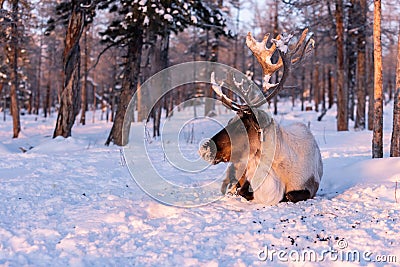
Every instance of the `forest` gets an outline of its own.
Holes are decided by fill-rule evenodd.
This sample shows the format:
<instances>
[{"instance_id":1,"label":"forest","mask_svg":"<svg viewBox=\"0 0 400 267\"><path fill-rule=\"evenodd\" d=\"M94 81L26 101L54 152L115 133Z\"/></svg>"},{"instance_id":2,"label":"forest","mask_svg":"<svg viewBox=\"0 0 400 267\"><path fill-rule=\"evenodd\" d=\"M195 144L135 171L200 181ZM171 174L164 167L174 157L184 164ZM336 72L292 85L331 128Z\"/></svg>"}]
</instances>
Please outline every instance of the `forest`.
<instances>
[{"instance_id":1,"label":"forest","mask_svg":"<svg viewBox=\"0 0 400 267\"><path fill-rule=\"evenodd\" d=\"M141 83L162 69L179 63L198 60L224 63L245 73L250 72L254 81L260 84L262 79L260 69L245 44L245 37L248 31L260 38L266 33L293 32L308 27L315 41L315 48L312 56L291 76L290 89L283 90L271 103L274 115L278 114L279 98L301 99L301 109L320 113L320 120L333 105L338 106L337 131L345 131L351 128L374 130L374 139L377 147L374 151L374 157L382 157L380 116L383 104L396 101L394 114L398 114L399 85L396 70L398 47L399 8L396 1L385 1L378 18L374 17L374 6L377 1L358 0L296 1L289 0L279 1L135 1L40 1L34 2L1 0L1 11L2 33L0 39L2 53L0 59L0 102L4 121L8 113L13 115L13 138L17 138L21 129L20 122L26 113L46 118L52 114L59 114L53 136L70 137L74 123L86 124L86 112L100 110L114 126L106 142L122 145L120 130L125 105L129 102ZM143 118L147 107L145 95L136 100L138 121L152 119L159 122L163 110L170 117L173 107L193 97L212 96L212 91L205 85L188 86L171 91L151 112L150 118ZM394 122L392 155L399 155L399 120L397 115ZM374 114L378 114L374 125Z\"/></svg>"}]
</instances>

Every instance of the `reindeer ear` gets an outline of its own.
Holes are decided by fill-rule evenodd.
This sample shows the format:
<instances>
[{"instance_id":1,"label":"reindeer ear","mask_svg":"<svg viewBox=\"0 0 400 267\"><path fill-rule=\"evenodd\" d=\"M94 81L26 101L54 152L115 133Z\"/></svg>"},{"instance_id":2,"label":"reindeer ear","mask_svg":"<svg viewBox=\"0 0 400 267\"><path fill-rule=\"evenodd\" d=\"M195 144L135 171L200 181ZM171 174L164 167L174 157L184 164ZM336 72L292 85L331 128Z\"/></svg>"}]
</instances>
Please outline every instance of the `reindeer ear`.
<instances>
[{"instance_id":1,"label":"reindeer ear","mask_svg":"<svg viewBox=\"0 0 400 267\"><path fill-rule=\"evenodd\" d=\"M272 122L272 117L267 113L261 110L257 109L253 109L254 116L255 116L259 125L260 129L264 129L268 127Z\"/></svg>"}]
</instances>

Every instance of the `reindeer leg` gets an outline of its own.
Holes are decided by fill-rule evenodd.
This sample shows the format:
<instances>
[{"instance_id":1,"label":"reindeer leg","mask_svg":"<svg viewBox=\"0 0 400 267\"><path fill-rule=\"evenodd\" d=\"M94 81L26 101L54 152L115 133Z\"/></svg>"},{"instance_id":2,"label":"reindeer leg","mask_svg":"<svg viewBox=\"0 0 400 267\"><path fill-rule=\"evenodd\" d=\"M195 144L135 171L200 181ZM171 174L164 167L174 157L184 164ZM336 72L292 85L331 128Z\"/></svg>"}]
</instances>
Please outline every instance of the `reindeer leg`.
<instances>
[{"instance_id":1,"label":"reindeer leg","mask_svg":"<svg viewBox=\"0 0 400 267\"><path fill-rule=\"evenodd\" d=\"M300 201L304 201L311 198L311 194L310 194L309 190L298 190L294 191L291 191L286 193L282 201L284 202L288 202L287 201L295 203Z\"/></svg>"},{"instance_id":2,"label":"reindeer leg","mask_svg":"<svg viewBox=\"0 0 400 267\"><path fill-rule=\"evenodd\" d=\"M221 186L221 192L222 194L226 194L226 192L230 189L231 189L233 184L236 184L237 180L235 176L235 169L233 164L231 164L228 168L228 170L225 178Z\"/></svg>"},{"instance_id":3,"label":"reindeer leg","mask_svg":"<svg viewBox=\"0 0 400 267\"><path fill-rule=\"evenodd\" d=\"M245 170L241 177L233 187L229 190L228 194L235 195L237 195L240 188L242 188L246 181L247 181L246 178L246 172ZM236 175L235 178L236 180ZM232 181L233 183L233 180Z\"/></svg>"},{"instance_id":4,"label":"reindeer leg","mask_svg":"<svg viewBox=\"0 0 400 267\"><path fill-rule=\"evenodd\" d=\"M253 190L250 185L250 182L246 180L240 189L239 188L238 194L243 197L247 200L249 201L254 199L254 194Z\"/></svg>"}]
</instances>

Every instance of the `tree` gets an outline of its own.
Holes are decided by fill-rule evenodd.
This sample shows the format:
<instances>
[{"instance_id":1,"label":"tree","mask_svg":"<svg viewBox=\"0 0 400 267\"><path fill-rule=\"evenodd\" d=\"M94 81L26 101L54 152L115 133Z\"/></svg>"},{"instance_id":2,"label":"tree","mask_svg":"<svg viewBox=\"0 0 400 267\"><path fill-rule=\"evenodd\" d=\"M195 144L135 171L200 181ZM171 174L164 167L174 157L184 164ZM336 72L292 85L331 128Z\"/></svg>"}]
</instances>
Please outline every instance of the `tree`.
<instances>
[{"instance_id":1,"label":"tree","mask_svg":"<svg viewBox=\"0 0 400 267\"><path fill-rule=\"evenodd\" d=\"M394 100L393 115L393 127L391 140L390 155L392 157L400 157L400 23L399 25L398 41L397 52L397 56L396 79L396 84Z\"/></svg>"},{"instance_id":2,"label":"tree","mask_svg":"<svg viewBox=\"0 0 400 267\"><path fill-rule=\"evenodd\" d=\"M373 30L374 48L374 114L373 129L372 152L372 158L383 158L383 107L382 74L382 57L381 34L381 0L374 0L374 26Z\"/></svg>"},{"instance_id":3,"label":"tree","mask_svg":"<svg viewBox=\"0 0 400 267\"><path fill-rule=\"evenodd\" d=\"M357 29L358 33L357 40L357 80L356 85L357 105L356 110L355 129L365 130L365 109L366 99L365 95L366 89L366 26L366 15L367 5L366 0L355 0L355 9L357 13Z\"/></svg>"},{"instance_id":4,"label":"tree","mask_svg":"<svg viewBox=\"0 0 400 267\"><path fill-rule=\"evenodd\" d=\"M123 129L125 116L129 104L135 92L138 85L138 74L140 71L140 61L143 43L143 31L140 26L136 26L133 33L137 35L136 38L130 38L128 45L127 55L123 77L122 85L122 89L120 95L117 109L112 128L105 144L108 145L112 142L117 145L121 146L126 144L127 140L123 140L123 133L127 133L128 129Z\"/></svg>"},{"instance_id":5,"label":"tree","mask_svg":"<svg viewBox=\"0 0 400 267\"><path fill-rule=\"evenodd\" d=\"M65 46L63 56L64 85L61 94L60 103L60 107L54 132L53 137L62 136L66 138L70 136L76 115L79 113L80 107L80 63L81 59L80 54L80 46L79 42L85 27L85 18L86 8L82 2L78 0L73 0L70 4L71 12L64 44Z\"/></svg>"},{"instance_id":6,"label":"tree","mask_svg":"<svg viewBox=\"0 0 400 267\"><path fill-rule=\"evenodd\" d=\"M85 30L83 34L84 34L83 43L84 41L84 65L83 63L84 71L84 75L82 87L81 96L81 116L80 123L83 125L87 124L86 123L86 118L87 104L88 106L87 99L87 93L88 73L88 65L89 57L88 53L87 30Z\"/></svg>"},{"instance_id":7,"label":"tree","mask_svg":"<svg viewBox=\"0 0 400 267\"><path fill-rule=\"evenodd\" d=\"M343 14L343 4L342 0L336 0L336 21L337 43L336 41L337 49L337 110L338 114L337 121L337 131L348 131L348 109L347 105L348 101L348 96L347 91L345 86L344 75L344 37Z\"/></svg>"},{"instance_id":8,"label":"tree","mask_svg":"<svg viewBox=\"0 0 400 267\"><path fill-rule=\"evenodd\" d=\"M347 10L347 36L345 45L346 49L346 61L345 66L347 69L346 83L347 87L348 101L348 118L354 121L355 92L357 59L357 54L354 48L357 47L357 36L359 33L357 29L357 21L359 18L360 7L357 4L357 0L351 0L346 4Z\"/></svg>"},{"instance_id":9,"label":"tree","mask_svg":"<svg viewBox=\"0 0 400 267\"><path fill-rule=\"evenodd\" d=\"M21 130L20 121L19 106L17 94L19 82L18 75L18 19L19 21L18 14L18 8L19 0L11 0L12 9L11 18L12 18L11 29L11 43L9 49L9 57L11 65L10 80L11 84L11 88L10 92L11 96L11 112L13 119L13 138L17 138Z\"/></svg>"}]
</instances>

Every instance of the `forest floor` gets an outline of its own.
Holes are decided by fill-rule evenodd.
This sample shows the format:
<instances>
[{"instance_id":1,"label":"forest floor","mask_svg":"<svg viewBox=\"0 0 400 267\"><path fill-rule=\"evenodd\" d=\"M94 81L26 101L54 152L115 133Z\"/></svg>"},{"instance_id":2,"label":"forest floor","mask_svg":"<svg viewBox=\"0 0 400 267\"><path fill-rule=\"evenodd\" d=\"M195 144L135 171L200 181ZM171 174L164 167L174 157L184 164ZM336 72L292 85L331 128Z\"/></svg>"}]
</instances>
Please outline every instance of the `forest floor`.
<instances>
[{"instance_id":1,"label":"forest floor","mask_svg":"<svg viewBox=\"0 0 400 267\"><path fill-rule=\"evenodd\" d=\"M275 206L265 206L245 201L237 197L226 197L202 206L187 208L165 205L143 192L131 176L120 148L116 146L103 146L112 124L99 120L100 114L96 113L96 122L92 123L89 112L87 126L75 125L71 138L51 138L55 123L55 115L47 119L31 115L21 116L22 132L20 138L11 140L11 118L0 122L0 266L253 266L285 266L289 265L314 266L400 266L400 176L400 158L388 158L392 119L392 105L385 106L384 131L385 159L371 159L372 131L360 131L336 132L336 110L330 110L321 122L317 121L318 114L314 112L300 112L297 108L291 109L290 105L281 103L279 107L283 112L274 118L283 125L296 121L308 123L320 147L324 165L324 173L319 191L315 199L296 203L280 203ZM215 123L208 127L205 120L182 126L182 121L191 121L194 109L186 108L164 123L164 132L179 130L181 150L186 151L182 140L186 140L188 154L194 154L201 139L212 136L216 129ZM197 178L176 174L174 168L165 164L165 155L156 148L163 141L148 138L148 150L164 176L178 183L195 183ZM225 170L226 165L220 164L209 171L220 175ZM216 117L225 123L231 115L223 111ZM132 130L142 132L143 125L136 122Z\"/></svg>"}]
</instances>

